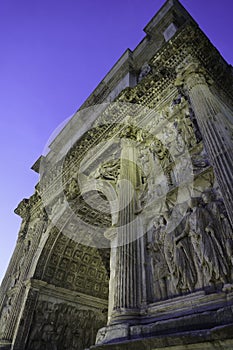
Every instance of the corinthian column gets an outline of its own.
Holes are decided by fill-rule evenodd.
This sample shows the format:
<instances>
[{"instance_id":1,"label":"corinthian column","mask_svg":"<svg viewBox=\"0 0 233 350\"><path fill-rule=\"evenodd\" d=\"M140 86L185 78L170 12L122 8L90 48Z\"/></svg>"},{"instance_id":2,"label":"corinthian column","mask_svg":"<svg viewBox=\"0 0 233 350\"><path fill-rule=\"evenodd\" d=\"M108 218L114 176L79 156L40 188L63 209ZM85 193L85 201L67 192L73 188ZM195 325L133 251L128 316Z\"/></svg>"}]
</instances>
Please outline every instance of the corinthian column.
<instances>
[{"instance_id":1,"label":"corinthian column","mask_svg":"<svg viewBox=\"0 0 233 350\"><path fill-rule=\"evenodd\" d=\"M144 254L143 229L142 220L138 214L140 211L140 206L138 198L141 184L141 177L138 169L137 160L137 149L134 141L130 139L123 139L122 144L120 172L120 177L118 181L118 188L119 208L118 223L114 231L112 230L108 238L112 241L111 254L111 272L110 285L109 324L120 323L130 319L134 319L140 314L140 310L146 299L146 292L144 266Z\"/></svg>"},{"instance_id":2,"label":"corinthian column","mask_svg":"<svg viewBox=\"0 0 233 350\"><path fill-rule=\"evenodd\" d=\"M188 57L182 67L178 67L178 72L176 85L184 85L184 88L188 91L191 104L193 109L201 132L203 137L203 141L222 193L227 212L233 226L233 113L228 106L226 106L216 93L212 92L206 77L206 74L197 61L191 57Z\"/></svg>"}]
</instances>

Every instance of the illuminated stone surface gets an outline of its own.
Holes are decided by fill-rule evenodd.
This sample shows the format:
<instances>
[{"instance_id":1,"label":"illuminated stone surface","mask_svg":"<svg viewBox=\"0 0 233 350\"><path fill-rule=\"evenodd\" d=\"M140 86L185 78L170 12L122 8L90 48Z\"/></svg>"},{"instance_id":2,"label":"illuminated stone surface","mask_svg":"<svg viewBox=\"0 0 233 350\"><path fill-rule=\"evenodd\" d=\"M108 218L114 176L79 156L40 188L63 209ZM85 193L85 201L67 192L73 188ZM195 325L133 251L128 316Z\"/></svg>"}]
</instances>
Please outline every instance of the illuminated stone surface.
<instances>
[{"instance_id":1,"label":"illuminated stone surface","mask_svg":"<svg viewBox=\"0 0 233 350\"><path fill-rule=\"evenodd\" d=\"M50 152L35 163L32 169L40 173L41 179L30 199L23 199L15 211L23 218L15 250L0 289L0 348L16 350L115 349L233 349L233 343L233 265L233 202L233 161L232 70L177 0L168 0L145 28L146 37L133 52L128 49L81 108L50 145Z\"/></svg>"}]
</instances>

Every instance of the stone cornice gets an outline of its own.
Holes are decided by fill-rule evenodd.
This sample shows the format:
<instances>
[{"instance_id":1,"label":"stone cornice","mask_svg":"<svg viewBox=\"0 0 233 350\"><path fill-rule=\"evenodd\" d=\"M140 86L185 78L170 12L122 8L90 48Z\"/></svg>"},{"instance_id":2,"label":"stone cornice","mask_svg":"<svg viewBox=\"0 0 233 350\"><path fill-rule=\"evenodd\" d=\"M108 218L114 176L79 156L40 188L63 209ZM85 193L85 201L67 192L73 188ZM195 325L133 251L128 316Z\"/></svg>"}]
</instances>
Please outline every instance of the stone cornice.
<instances>
[{"instance_id":1,"label":"stone cornice","mask_svg":"<svg viewBox=\"0 0 233 350\"><path fill-rule=\"evenodd\" d=\"M44 213L43 208L43 207L40 196L37 195L39 194L33 194L30 198L26 199L23 199L19 204L15 210L14 209L15 214L19 215L21 218L26 219L30 217L32 218L30 219L37 218Z\"/></svg>"},{"instance_id":2,"label":"stone cornice","mask_svg":"<svg viewBox=\"0 0 233 350\"><path fill-rule=\"evenodd\" d=\"M177 66L190 54L196 59L197 59L212 79L227 95L232 97L233 93L232 89L233 85L233 78L231 66L223 59L218 51L206 36L200 29L200 28L192 23L184 27L179 29L172 39L169 40L163 47L153 58L150 63L154 68L155 71L165 67L169 70L175 71Z\"/></svg>"},{"instance_id":3,"label":"stone cornice","mask_svg":"<svg viewBox=\"0 0 233 350\"><path fill-rule=\"evenodd\" d=\"M28 288L32 288L40 291L42 295L46 295L48 297L52 297L63 300L74 303L74 302L81 306L87 306L99 309L104 309L108 306L108 301L105 299L101 299L97 297L91 296L78 292L73 291L69 289L61 288L40 280L31 279L26 282L26 287Z\"/></svg>"},{"instance_id":4,"label":"stone cornice","mask_svg":"<svg viewBox=\"0 0 233 350\"><path fill-rule=\"evenodd\" d=\"M30 206L29 203L29 199L25 199L25 197L18 205L16 209L14 210L15 214L16 214L23 218L27 217L28 213L29 215L29 210Z\"/></svg>"}]
</instances>

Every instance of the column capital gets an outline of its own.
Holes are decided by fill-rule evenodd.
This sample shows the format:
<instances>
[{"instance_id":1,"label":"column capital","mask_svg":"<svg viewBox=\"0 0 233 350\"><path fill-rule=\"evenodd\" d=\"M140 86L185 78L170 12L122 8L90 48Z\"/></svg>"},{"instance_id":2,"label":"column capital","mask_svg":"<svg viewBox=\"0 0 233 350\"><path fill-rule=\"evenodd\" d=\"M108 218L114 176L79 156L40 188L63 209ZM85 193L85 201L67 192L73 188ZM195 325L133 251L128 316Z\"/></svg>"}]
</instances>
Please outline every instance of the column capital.
<instances>
[{"instance_id":1,"label":"column capital","mask_svg":"<svg viewBox=\"0 0 233 350\"><path fill-rule=\"evenodd\" d=\"M200 85L205 85L207 86L212 84L213 82L211 78L208 75L205 69L202 67L200 62L194 57L190 55L188 55L184 61L180 64L177 66L176 70L177 76L175 81L175 85L178 86L185 86L188 90L192 90L195 86Z\"/></svg>"}]
</instances>

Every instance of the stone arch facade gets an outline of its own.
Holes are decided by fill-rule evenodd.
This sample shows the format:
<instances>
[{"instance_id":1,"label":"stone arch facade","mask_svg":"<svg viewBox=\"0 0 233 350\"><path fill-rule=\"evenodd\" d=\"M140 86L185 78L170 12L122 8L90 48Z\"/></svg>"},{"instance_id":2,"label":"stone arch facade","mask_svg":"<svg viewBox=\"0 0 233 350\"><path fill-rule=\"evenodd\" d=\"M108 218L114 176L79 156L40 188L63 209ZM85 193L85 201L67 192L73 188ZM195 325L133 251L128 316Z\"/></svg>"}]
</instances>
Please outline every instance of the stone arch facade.
<instances>
[{"instance_id":1,"label":"stone arch facade","mask_svg":"<svg viewBox=\"0 0 233 350\"><path fill-rule=\"evenodd\" d=\"M23 218L14 253L0 290L0 347L13 350L64 349L84 349L94 344L97 335L95 349L164 348L175 345L181 348L213 348L220 342L225 349L232 348L233 260L232 146L232 69L224 60L177 0L168 0L160 11L145 28L146 38L132 53L129 49L118 63L51 144L49 153L38 160L32 168L42 176L34 194L20 203L15 212Z\"/></svg>"}]
</instances>

